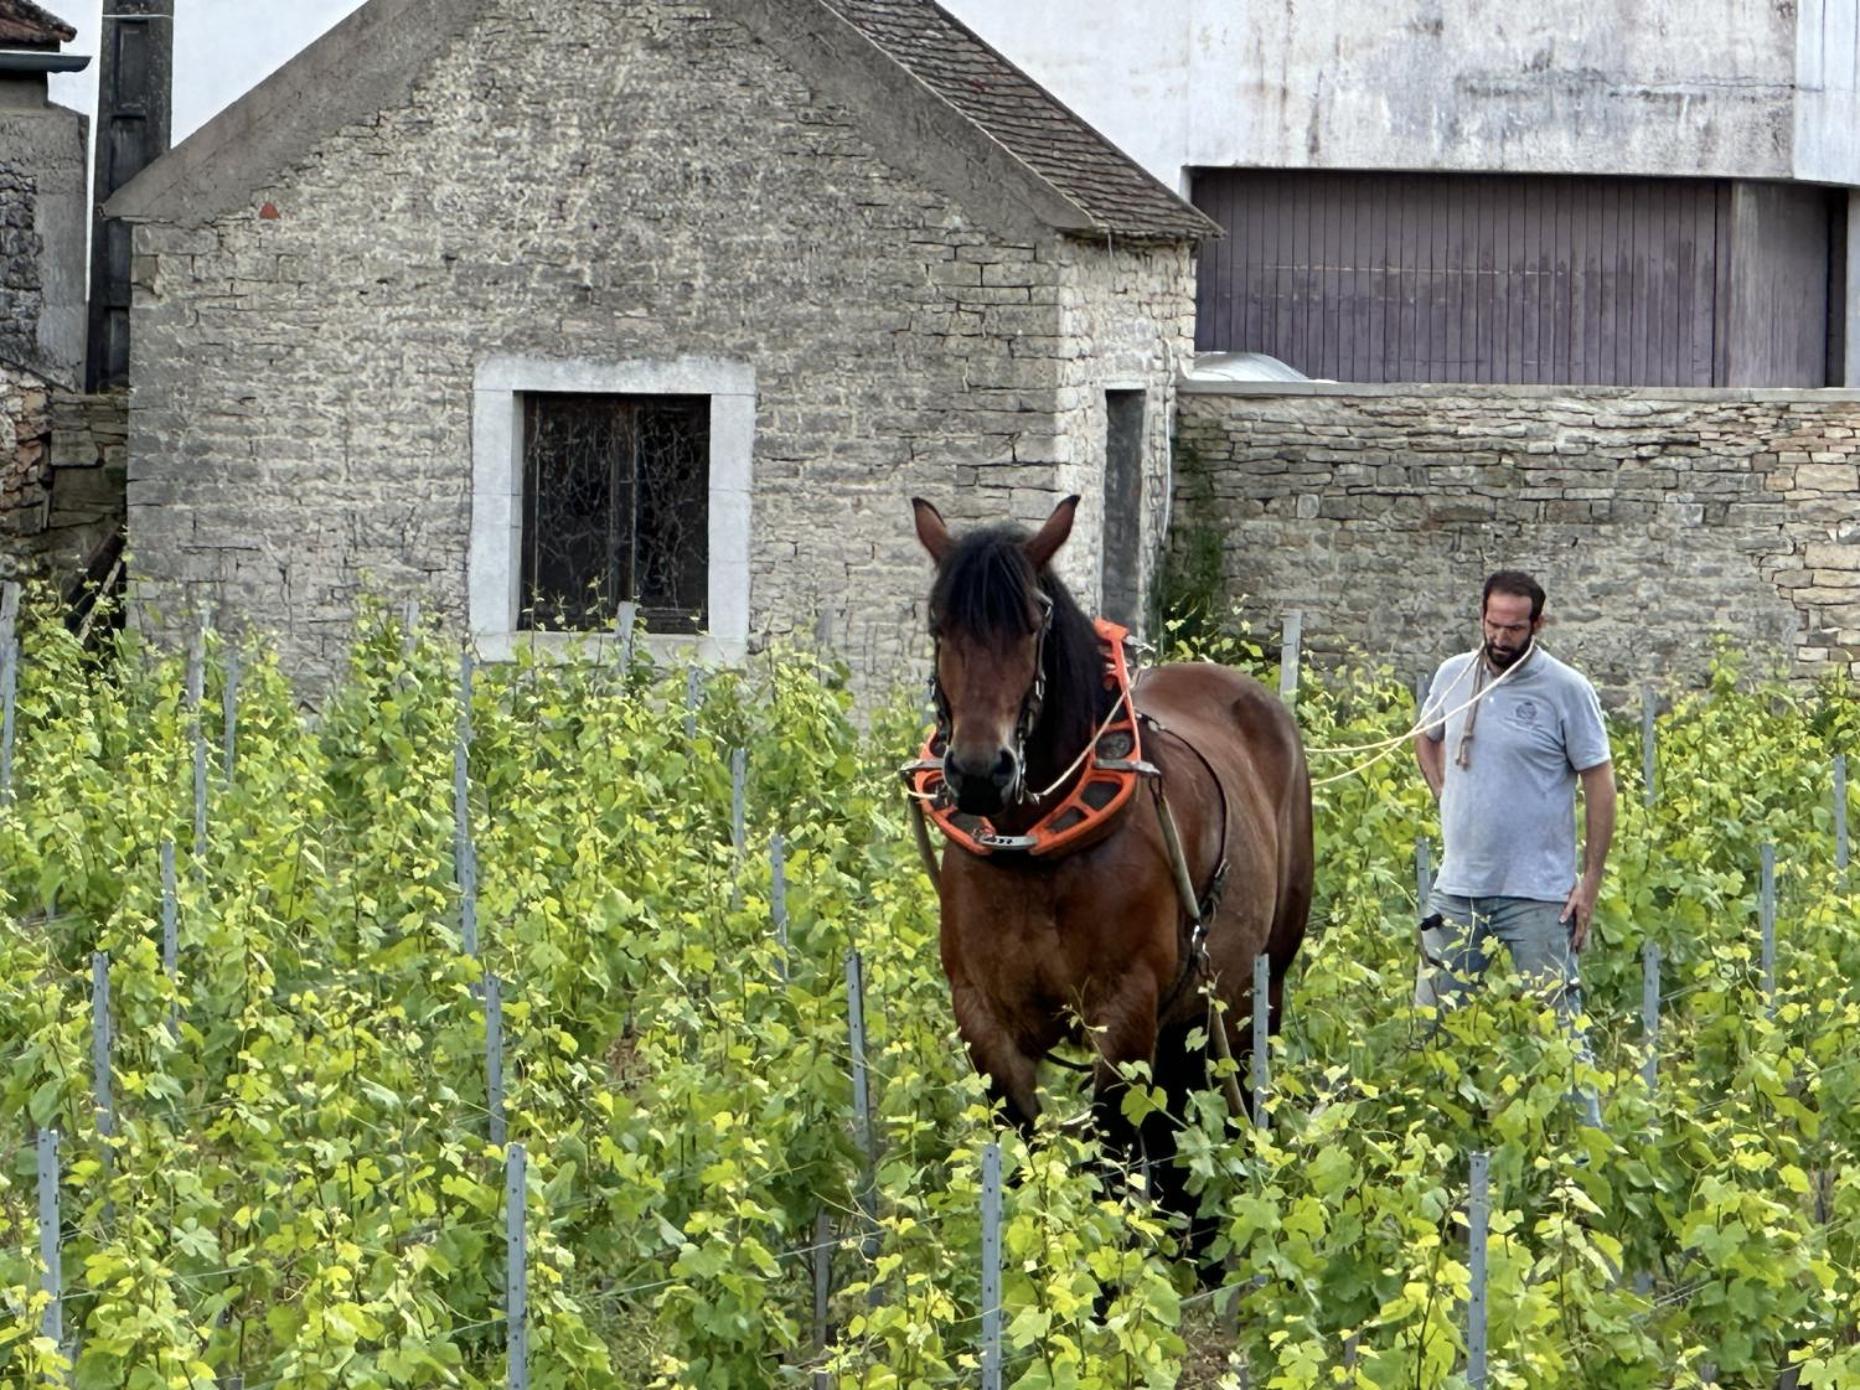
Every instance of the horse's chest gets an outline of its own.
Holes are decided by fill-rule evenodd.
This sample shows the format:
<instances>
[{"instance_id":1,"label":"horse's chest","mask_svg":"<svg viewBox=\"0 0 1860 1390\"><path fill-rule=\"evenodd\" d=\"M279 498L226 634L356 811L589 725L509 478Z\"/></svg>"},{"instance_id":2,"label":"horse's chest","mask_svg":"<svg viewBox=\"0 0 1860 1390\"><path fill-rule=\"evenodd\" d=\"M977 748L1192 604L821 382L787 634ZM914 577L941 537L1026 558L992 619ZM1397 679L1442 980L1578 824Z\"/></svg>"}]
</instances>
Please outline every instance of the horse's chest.
<instances>
[{"instance_id":1,"label":"horse's chest","mask_svg":"<svg viewBox=\"0 0 1860 1390\"><path fill-rule=\"evenodd\" d=\"M1042 1012L1077 995L1094 953L1091 944L1102 927L1064 874L995 871L975 875L946 900L942 921L943 955L952 980L962 979L996 1000L1014 1001Z\"/></svg>"}]
</instances>

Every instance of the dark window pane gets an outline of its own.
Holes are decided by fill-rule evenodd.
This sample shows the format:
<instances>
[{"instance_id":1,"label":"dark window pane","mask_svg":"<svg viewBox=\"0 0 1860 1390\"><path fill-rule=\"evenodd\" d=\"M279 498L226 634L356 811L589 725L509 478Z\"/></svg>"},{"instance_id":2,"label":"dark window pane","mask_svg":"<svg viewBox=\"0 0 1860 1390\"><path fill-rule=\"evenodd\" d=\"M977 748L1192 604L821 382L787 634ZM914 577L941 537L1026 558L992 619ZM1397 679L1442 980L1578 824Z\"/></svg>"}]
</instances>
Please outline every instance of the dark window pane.
<instances>
[{"instance_id":1,"label":"dark window pane","mask_svg":"<svg viewBox=\"0 0 1860 1390\"><path fill-rule=\"evenodd\" d=\"M599 630L611 627L622 601L637 602L650 630L695 632L706 620L708 437L708 398L537 394L526 396L521 576L524 628Z\"/></svg>"},{"instance_id":2,"label":"dark window pane","mask_svg":"<svg viewBox=\"0 0 1860 1390\"><path fill-rule=\"evenodd\" d=\"M695 632L707 622L709 398L668 397L641 400L637 411L636 536L629 596L637 600L650 631Z\"/></svg>"}]
</instances>

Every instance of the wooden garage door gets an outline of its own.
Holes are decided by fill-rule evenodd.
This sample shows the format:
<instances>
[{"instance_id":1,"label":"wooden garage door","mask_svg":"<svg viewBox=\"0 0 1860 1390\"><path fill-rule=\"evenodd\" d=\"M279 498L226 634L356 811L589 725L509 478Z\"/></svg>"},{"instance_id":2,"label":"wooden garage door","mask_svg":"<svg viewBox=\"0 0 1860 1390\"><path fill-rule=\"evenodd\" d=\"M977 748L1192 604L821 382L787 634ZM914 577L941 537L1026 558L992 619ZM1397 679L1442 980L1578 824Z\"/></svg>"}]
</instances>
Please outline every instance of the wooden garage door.
<instances>
[{"instance_id":1,"label":"wooden garage door","mask_svg":"<svg viewBox=\"0 0 1860 1390\"><path fill-rule=\"evenodd\" d=\"M1314 377L1354 381L1569 383L1638 385L1823 384L1827 357L1828 204L1822 189L1703 180L1641 180L1537 176L1392 174L1207 170L1194 177L1194 201L1228 230L1223 241L1204 247L1198 294L1198 348L1270 353ZM1792 291L1789 305L1749 294L1740 324L1730 278L1740 264L1752 280ZM1734 225L1750 244L1733 256Z\"/></svg>"}]
</instances>

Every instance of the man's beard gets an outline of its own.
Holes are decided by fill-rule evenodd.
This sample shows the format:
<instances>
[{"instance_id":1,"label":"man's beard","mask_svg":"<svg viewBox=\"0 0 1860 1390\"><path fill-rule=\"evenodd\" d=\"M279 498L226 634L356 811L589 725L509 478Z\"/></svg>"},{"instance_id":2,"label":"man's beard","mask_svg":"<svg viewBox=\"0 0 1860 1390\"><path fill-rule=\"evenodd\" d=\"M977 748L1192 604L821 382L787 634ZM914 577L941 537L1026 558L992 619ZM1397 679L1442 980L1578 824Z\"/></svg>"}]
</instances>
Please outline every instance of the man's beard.
<instances>
[{"instance_id":1,"label":"man's beard","mask_svg":"<svg viewBox=\"0 0 1860 1390\"><path fill-rule=\"evenodd\" d=\"M1524 659L1530 652L1534 643L1534 637L1527 637L1522 647L1515 651L1507 652L1498 648L1488 639L1485 644L1485 657L1494 669L1503 672Z\"/></svg>"}]
</instances>

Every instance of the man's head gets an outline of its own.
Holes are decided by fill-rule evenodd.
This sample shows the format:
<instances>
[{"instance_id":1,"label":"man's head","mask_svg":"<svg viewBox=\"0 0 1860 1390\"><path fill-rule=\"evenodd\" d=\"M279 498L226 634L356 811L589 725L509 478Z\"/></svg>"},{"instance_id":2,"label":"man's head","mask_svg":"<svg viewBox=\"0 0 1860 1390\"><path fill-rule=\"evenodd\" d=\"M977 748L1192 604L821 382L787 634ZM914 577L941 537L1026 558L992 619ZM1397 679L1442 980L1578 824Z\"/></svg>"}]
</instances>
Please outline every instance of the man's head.
<instances>
[{"instance_id":1,"label":"man's head","mask_svg":"<svg viewBox=\"0 0 1860 1390\"><path fill-rule=\"evenodd\" d=\"M1531 575L1518 571L1500 571L1490 576L1485 583L1482 601L1482 622L1485 655L1494 668L1502 671L1515 664L1529 651L1533 639L1543 622L1544 590Z\"/></svg>"}]
</instances>

